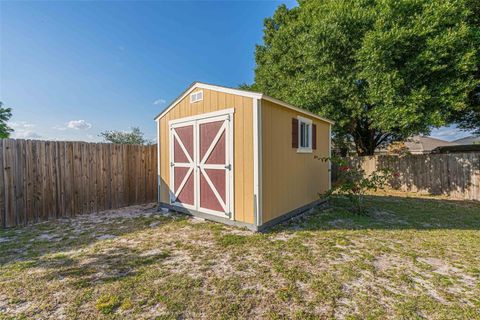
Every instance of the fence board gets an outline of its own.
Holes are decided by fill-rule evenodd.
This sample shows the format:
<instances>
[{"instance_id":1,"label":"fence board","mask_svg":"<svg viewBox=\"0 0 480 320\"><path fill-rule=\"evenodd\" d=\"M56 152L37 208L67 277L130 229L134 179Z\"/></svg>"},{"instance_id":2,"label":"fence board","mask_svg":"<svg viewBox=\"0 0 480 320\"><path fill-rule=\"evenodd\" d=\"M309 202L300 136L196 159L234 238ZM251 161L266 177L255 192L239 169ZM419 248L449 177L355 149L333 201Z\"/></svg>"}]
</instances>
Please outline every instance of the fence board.
<instances>
[{"instance_id":1,"label":"fence board","mask_svg":"<svg viewBox=\"0 0 480 320\"><path fill-rule=\"evenodd\" d=\"M32 154L33 150L32 145L32 141L28 140L27 139L25 147L24 161L25 169L25 182L24 186L25 196L25 205L26 203L25 211L26 217L25 221L29 221L34 219L33 200L33 172L32 168L34 159Z\"/></svg>"},{"instance_id":2,"label":"fence board","mask_svg":"<svg viewBox=\"0 0 480 320\"><path fill-rule=\"evenodd\" d=\"M130 170L134 170L131 159L128 157L131 157L133 150L132 150L130 145L123 145L122 147L123 155L122 153L122 158L121 160L123 164L123 175L122 173L123 182L124 194L123 201L131 203L134 203L129 201L130 193L131 195L132 189L130 183L130 176L134 171L130 174Z\"/></svg>"},{"instance_id":3,"label":"fence board","mask_svg":"<svg viewBox=\"0 0 480 320\"><path fill-rule=\"evenodd\" d=\"M15 158L14 165L15 179L17 183L15 183L15 188L16 216L16 220L18 225L26 225L25 196L25 147L25 140L19 140L17 145Z\"/></svg>"},{"instance_id":4,"label":"fence board","mask_svg":"<svg viewBox=\"0 0 480 320\"><path fill-rule=\"evenodd\" d=\"M52 204L51 206L53 194L52 183L53 174L51 168L52 157L51 156L51 142L47 141L44 146L45 146L44 153L44 160L43 164L44 170L43 180L43 184L45 192L43 194L43 198L45 199L44 204L44 215L42 220L46 219L53 218L52 213Z\"/></svg>"},{"instance_id":5,"label":"fence board","mask_svg":"<svg viewBox=\"0 0 480 320\"><path fill-rule=\"evenodd\" d=\"M41 198L41 190L42 188L40 176L40 144L38 141L32 141L32 148L33 166L32 170L33 178L33 221L36 222L40 221L40 217L42 208L42 204L40 200Z\"/></svg>"},{"instance_id":6,"label":"fence board","mask_svg":"<svg viewBox=\"0 0 480 320\"><path fill-rule=\"evenodd\" d=\"M5 191L4 170L4 142L1 138L0 141L0 226L1 228L5 227Z\"/></svg>"},{"instance_id":7,"label":"fence board","mask_svg":"<svg viewBox=\"0 0 480 320\"><path fill-rule=\"evenodd\" d=\"M118 177L120 181L119 182L119 191L118 189L119 197L119 207L121 207L125 206L125 200L124 202L125 192L125 182L124 157L124 145L118 145L118 169L119 173Z\"/></svg>"},{"instance_id":8,"label":"fence board","mask_svg":"<svg viewBox=\"0 0 480 320\"><path fill-rule=\"evenodd\" d=\"M14 145L13 141L7 140L4 143L4 168L3 166L4 174L5 190L4 194L5 210L6 211L5 218L5 225L8 227L16 225L16 219L15 215L16 213L14 203L14 185L13 162L13 157L16 151L13 149Z\"/></svg>"},{"instance_id":9,"label":"fence board","mask_svg":"<svg viewBox=\"0 0 480 320\"><path fill-rule=\"evenodd\" d=\"M375 170L382 168L389 168L399 173L400 177L391 183L392 188L404 191L425 193L437 195L445 195L455 199L476 200L480 200L480 152L471 152L469 153L441 154L411 155L403 157L391 156L353 157L347 159L350 165L359 167L363 169L366 175L370 175ZM337 166L332 166L332 180L335 182L339 174Z\"/></svg>"},{"instance_id":10,"label":"fence board","mask_svg":"<svg viewBox=\"0 0 480 320\"><path fill-rule=\"evenodd\" d=\"M111 178L112 182L111 196L112 202L112 208L118 208L118 156L117 154L118 150L118 146L116 145L112 145L110 149L111 153L112 160L111 163L111 170L112 174Z\"/></svg>"},{"instance_id":11,"label":"fence board","mask_svg":"<svg viewBox=\"0 0 480 320\"><path fill-rule=\"evenodd\" d=\"M155 202L157 195L156 171L157 159L156 146L117 145L102 143L62 142L27 140L0 139L0 228L18 226L56 218L72 217L78 214L84 214L136 204Z\"/></svg>"}]
</instances>

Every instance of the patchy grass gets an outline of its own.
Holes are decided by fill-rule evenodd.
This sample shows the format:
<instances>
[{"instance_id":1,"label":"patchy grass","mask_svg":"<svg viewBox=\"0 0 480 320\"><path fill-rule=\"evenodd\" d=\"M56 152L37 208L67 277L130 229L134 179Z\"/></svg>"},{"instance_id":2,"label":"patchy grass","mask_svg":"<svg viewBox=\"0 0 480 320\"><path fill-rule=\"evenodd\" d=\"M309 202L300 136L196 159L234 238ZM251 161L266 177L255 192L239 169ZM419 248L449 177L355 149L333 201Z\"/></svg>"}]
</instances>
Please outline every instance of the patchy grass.
<instances>
[{"instance_id":1,"label":"patchy grass","mask_svg":"<svg viewBox=\"0 0 480 320\"><path fill-rule=\"evenodd\" d=\"M367 217L351 215L348 211L348 201L334 197L329 208L316 210L262 234L256 234L214 223L190 219L180 215L158 213L153 206L139 206L14 229L0 230L0 318L69 318L88 319L92 318L227 319L250 318L281 319L383 319L387 318L470 319L480 318L480 203L381 196L368 196L373 213Z\"/></svg>"},{"instance_id":2,"label":"patchy grass","mask_svg":"<svg viewBox=\"0 0 480 320\"><path fill-rule=\"evenodd\" d=\"M103 295L105 296L100 296L100 297L97 301L96 306L97 310L104 314L109 314L113 312L116 308L120 306L120 301L118 297L109 295Z\"/></svg>"}]
</instances>

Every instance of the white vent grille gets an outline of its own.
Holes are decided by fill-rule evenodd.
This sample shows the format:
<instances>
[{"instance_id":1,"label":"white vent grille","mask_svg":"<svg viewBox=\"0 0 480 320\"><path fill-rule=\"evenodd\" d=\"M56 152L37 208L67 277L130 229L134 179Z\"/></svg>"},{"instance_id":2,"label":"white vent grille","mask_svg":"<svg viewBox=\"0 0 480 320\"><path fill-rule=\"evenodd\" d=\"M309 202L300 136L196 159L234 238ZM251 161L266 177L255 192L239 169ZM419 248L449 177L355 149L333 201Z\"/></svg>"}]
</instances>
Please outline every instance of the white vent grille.
<instances>
[{"instance_id":1,"label":"white vent grille","mask_svg":"<svg viewBox=\"0 0 480 320\"><path fill-rule=\"evenodd\" d=\"M198 91L196 92L191 94L190 97L190 102L192 103L197 102L203 100L203 91Z\"/></svg>"}]
</instances>

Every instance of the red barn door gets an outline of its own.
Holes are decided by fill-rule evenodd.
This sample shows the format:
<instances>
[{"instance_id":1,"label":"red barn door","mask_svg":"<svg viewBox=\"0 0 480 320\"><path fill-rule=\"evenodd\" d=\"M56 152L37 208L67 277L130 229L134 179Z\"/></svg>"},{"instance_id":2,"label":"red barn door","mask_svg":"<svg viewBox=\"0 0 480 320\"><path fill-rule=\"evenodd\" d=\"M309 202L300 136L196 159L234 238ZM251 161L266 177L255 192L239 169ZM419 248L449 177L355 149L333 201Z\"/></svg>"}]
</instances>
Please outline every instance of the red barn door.
<instances>
[{"instance_id":1,"label":"red barn door","mask_svg":"<svg viewBox=\"0 0 480 320\"><path fill-rule=\"evenodd\" d=\"M170 129L170 134L171 184L172 189L171 196L172 203L206 213L230 217L233 212L233 187L232 136L231 113L220 115L216 114L207 114L187 121L180 119L173 122Z\"/></svg>"},{"instance_id":2,"label":"red barn door","mask_svg":"<svg viewBox=\"0 0 480 320\"><path fill-rule=\"evenodd\" d=\"M176 203L192 209L196 209L195 196L195 136L195 122L189 122L171 128L171 152L170 156L171 162L171 187L173 190L171 193L171 200Z\"/></svg>"}]
</instances>

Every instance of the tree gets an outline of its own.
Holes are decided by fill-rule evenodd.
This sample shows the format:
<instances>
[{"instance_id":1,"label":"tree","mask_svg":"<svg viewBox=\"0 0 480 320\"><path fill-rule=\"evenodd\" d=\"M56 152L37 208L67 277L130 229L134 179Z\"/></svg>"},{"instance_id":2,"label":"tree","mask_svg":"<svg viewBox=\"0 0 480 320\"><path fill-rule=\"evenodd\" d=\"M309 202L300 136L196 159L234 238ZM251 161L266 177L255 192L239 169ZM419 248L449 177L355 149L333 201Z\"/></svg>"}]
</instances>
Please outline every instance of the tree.
<instances>
[{"instance_id":1,"label":"tree","mask_svg":"<svg viewBox=\"0 0 480 320\"><path fill-rule=\"evenodd\" d=\"M470 92L469 97L469 102L470 106L466 110L457 112L450 117L450 121L456 123L459 128L465 130L472 131L475 135L480 135L480 67L479 65L477 80L478 79L479 83L475 89Z\"/></svg>"},{"instance_id":2,"label":"tree","mask_svg":"<svg viewBox=\"0 0 480 320\"><path fill-rule=\"evenodd\" d=\"M9 137L11 132L13 132L13 129L7 126L6 122L12 117L11 108L5 108L3 102L0 101L0 138L7 138Z\"/></svg>"},{"instance_id":3,"label":"tree","mask_svg":"<svg viewBox=\"0 0 480 320\"><path fill-rule=\"evenodd\" d=\"M378 146L416 134L427 134L431 128L449 124L454 114L461 114L471 110L468 97L479 82L475 77L476 66L480 64L480 26L472 22L472 3L479 3L474 0L355 0L348 1L328 0L299 0L299 6L288 10L283 4L276 11L272 17L265 20L263 44L256 47L255 54L256 63L254 84L249 87L334 120L334 133L339 145L353 141L358 155L371 155Z\"/></svg>"},{"instance_id":4,"label":"tree","mask_svg":"<svg viewBox=\"0 0 480 320\"><path fill-rule=\"evenodd\" d=\"M477 66L475 78L477 80L477 84L469 94L468 98L469 106L467 110L454 113L450 118L451 122L455 122L460 129L471 131L475 134L480 135L480 62ZM467 2L470 9L470 23L477 26L480 26L480 0L468 0Z\"/></svg>"},{"instance_id":5,"label":"tree","mask_svg":"<svg viewBox=\"0 0 480 320\"><path fill-rule=\"evenodd\" d=\"M116 130L100 132L100 136L104 138L105 141L117 144L149 144L152 142L144 137L144 133L137 127L133 127L130 132L122 131L114 131Z\"/></svg>"}]
</instances>

